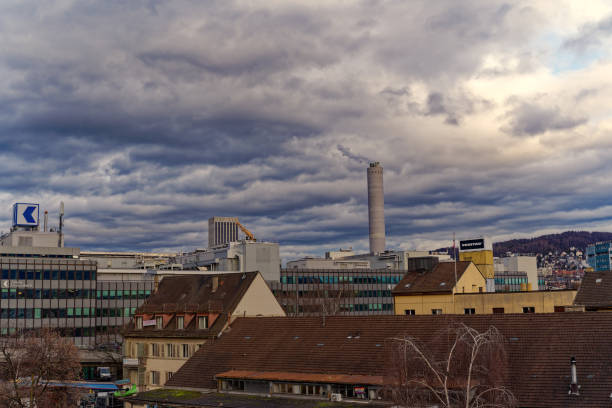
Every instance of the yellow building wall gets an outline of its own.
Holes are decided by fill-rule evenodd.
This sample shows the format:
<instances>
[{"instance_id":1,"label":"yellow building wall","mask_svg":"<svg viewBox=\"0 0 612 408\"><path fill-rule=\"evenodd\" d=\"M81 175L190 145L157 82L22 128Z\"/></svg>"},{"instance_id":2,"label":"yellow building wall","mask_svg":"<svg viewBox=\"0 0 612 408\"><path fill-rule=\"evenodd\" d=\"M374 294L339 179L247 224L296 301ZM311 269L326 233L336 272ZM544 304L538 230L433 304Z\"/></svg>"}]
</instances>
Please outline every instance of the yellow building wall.
<instances>
[{"instance_id":1,"label":"yellow building wall","mask_svg":"<svg viewBox=\"0 0 612 408\"><path fill-rule=\"evenodd\" d=\"M432 314L432 309L441 309L443 314L465 314L465 309L475 309L475 314L493 314L493 308L503 308L505 313L523 313L523 307L535 307L535 313L553 313L556 306L567 306L572 305L577 292L576 290L566 290L562 291L505 292L487 293L474 293L458 294L454 296L450 295L394 296L395 314L404 315L406 310L414 310L416 315Z\"/></svg>"},{"instance_id":2,"label":"yellow building wall","mask_svg":"<svg viewBox=\"0 0 612 408\"><path fill-rule=\"evenodd\" d=\"M464 261L472 261L477 267L484 276L489 279L494 277L493 254L492 250L484 250L480 251L460 252L459 255L459 260Z\"/></svg>"},{"instance_id":3,"label":"yellow building wall","mask_svg":"<svg viewBox=\"0 0 612 408\"><path fill-rule=\"evenodd\" d=\"M466 269L459 279L453 291L455 293L478 293L486 291L486 280L479 270L474 264L470 264Z\"/></svg>"},{"instance_id":4,"label":"yellow building wall","mask_svg":"<svg viewBox=\"0 0 612 408\"><path fill-rule=\"evenodd\" d=\"M286 313L281 306L261 275L257 275L239 302L232 314L232 318L244 316L250 317L259 316L278 316L285 317Z\"/></svg>"},{"instance_id":5,"label":"yellow building wall","mask_svg":"<svg viewBox=\"0 0 612 408\"><path fill-rule=\"evenodd\" d=\"M206 342L204 339L170 338L125 338L126 352L125 358L139 358L145 371L144 384L139 384L139 391L146 391L162 387L166 383L168 373L176 373L182 366L197 350L200 346ZM133 382L137 377L137 367L125 367L127 372L127 378ZM152 371L159 371L159 384L152 384ZM173 345L176 354L172 357L168 356L168 344ZM159 348L159 356L153 356L153 346L154 342ZM183 344L188 345L188 355L183 354ZM143 354L138 356L138 344L142 345Z\"/></svg>"}]
</instances>

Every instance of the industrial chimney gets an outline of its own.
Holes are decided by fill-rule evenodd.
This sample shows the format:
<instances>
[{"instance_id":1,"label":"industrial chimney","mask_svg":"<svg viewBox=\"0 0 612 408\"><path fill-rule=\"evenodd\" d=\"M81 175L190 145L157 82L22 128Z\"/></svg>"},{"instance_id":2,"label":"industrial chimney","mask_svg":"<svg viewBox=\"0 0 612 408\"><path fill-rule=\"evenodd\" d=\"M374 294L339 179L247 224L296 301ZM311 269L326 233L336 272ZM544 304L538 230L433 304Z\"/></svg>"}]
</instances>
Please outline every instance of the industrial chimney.
<instances>
[{"instance_id":1,"label":"industrial chimney","mask_svg":"<svg viewBox=\"0 0 612 408\"><path fill-rule=\"evenodd\" d=\"M370 253L375 254L382 253L385 249L385 234L384 211L383 176L383 168L379 162L371 162L367 171L368 197L369 233L369 239Z\"/></svg>"}]
</instances>

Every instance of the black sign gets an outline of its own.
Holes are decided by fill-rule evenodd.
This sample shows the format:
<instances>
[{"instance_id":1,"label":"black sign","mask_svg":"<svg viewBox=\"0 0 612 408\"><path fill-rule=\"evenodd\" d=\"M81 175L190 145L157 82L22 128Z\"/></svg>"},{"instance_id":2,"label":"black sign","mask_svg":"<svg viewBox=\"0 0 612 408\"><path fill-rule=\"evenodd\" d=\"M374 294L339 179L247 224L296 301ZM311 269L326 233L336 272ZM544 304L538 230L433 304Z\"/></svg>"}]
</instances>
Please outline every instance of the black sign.
<instances>
[{"instance_id":1,"label":"black sign","mask_svg":"<svg viewBox=\"0 0 612 408\"><path fill-rule=\"evenodd\" d=\"M460 241L460 250L464 251L465 250L470 250L483 249L485 248L485 244L484 239L471 239L473 240L468 240Z\"/></svg>"}]
</instances>

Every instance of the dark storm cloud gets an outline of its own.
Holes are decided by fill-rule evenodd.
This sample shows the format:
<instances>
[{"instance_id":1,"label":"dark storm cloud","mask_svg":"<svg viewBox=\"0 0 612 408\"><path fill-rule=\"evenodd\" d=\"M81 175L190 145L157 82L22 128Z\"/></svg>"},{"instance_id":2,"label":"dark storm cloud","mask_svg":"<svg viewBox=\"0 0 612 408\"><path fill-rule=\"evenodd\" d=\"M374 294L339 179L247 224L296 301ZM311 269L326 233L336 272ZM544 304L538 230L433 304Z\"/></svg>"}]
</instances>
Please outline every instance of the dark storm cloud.
<instances>
[{"instance_id":1,"label":"dark storm cloud","mask_svg":"<svg viewBox=\"0 0 612 408\"><path fill-rule=\"evenodd\" d=\"M549 182L564 183L563 170L520 144L526 140L499 133L502 95L470 83L475 77L490 81L529 74L541 68L540 52L528 46L545 22L539 10L527 1L357 2L302 2L178 1L7 3L0 5L0 154L0 205L8 208L13 201L41 202L55 220L59 200L66 201L68 243L86 248L115 249L190 249L204 244L208 216L235 215L259 236L282 242L284 256L320 253L326 248L341 246L364 250L367 245L367 201L365 171L368 160L380 160L385 168L386 207L390 243L404 245L438 239L453 229L509 232L521 225L523 213L553 214L528 223L542 227L563 223L562 209L578 220L606 215L598 206L577 213L576 201ZM504 122L512 135L544 135L550 130L562 136L588 119L568 108L571 104L525 98L509 107ZM598 191L608 191L606 149L588 145L573 147L572 153L595 168L575 166L577 174L599 174ZM578 95L575 104L590 102L604 93ZM561 137L556 157L567 158ZM0 219L8 227L8 210ZM601 203L604 197L594 194L593 202ZM489 69L485 61L499 61Z\"/></svg>"},{"instance_id":2,"label":"dark storm cloud","mask_svg":"<svg viewBox=\"0 0 612 408\"><path fill-rule=\"evenodd\" d=\"M536 102L518 102L511 110L506 113L509 122L505 130L516 136L535 136L550 131L568 130L584 124L589 120L585 117L577 116L564 112L557 106L544 106Z\"/></svg>"}]
</instances>

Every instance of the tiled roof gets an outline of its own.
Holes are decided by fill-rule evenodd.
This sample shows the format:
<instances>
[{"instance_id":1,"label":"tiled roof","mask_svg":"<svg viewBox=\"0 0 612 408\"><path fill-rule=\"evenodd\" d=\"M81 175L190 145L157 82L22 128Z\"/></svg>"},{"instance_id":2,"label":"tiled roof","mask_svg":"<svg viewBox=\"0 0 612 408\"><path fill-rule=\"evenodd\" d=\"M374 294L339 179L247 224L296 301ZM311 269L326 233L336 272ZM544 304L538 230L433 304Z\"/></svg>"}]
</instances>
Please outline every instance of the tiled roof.
<instances>
[{"instance_id":1,"label":"tiled roof","mask_svg":"<svg viewBox=\"0 0 612 408\"><path fill-rule=\"evenodd\" d=\"M425 342L451 323L462 322L483 332L492 325L498 328L507 341L509 370L507 383L523 407L609 407L612 389L612 313L556 313L552 314L536 314L457 316L387 316L365 317L327 317L324 326L322 318L241 318L236 320L219 339L201 348L167 383L167 387L186 387L199 389L216 388L214 376L231 370L314 374L380 376L385 375L389 339L395 336L411 335ZM578 381L581 387L579 396L569 396L570 370L569 360L573 355L577 361Z\"/></svg>"},{"instance_id":2,"label":"tiled roof","mask_svg":"<svg viewBox=\"0 0 612 408\"><path fill-rule=\"evenodd\" d=\"M612 308L612 271L603 271L601 272L587 272L582 280L581 284L574 301L574 304L594 308Z\"/></svg>"},{"instance_id":3,"label":"tiled roof","mask_svg":"<svg viewBox=\"0 0 612 408\"><path fill-rule=\"evenodd\" d=\"M167 323L164 329L158 329L154 326L148 326L135 330L133 321L126 327L124 334L129 337L206 337L216 335L225 325L228 320L228 316L232 313L258 274L258 272L248 272L244 273L233 273L213 275L189 275L165 277L161 282L157 291L150 296L136 311L134 315L149 314L147 315L162 314L173 315L177 313L191 312L196 313L213 313L218 316L208 329L197 329L197 319L192 319L184 329L176 330L175 315ZM218 283L217 288L213 291L213 282L216 278Z\"/></svg>"},{"instance_id":4,"label":"tiled roof","mask_svg":"<svg viewBox=\"0 0 612 408\"><path fill-rule=\"evenodd\" d=\"M452 289L455 285L455 262L440 262L431 271L409 272L404 277L392 291L393 295L416 295L424 293L452 293ZM456 261L457 280L459 280L472 261Z\"/></svg>"}]
</instances>

